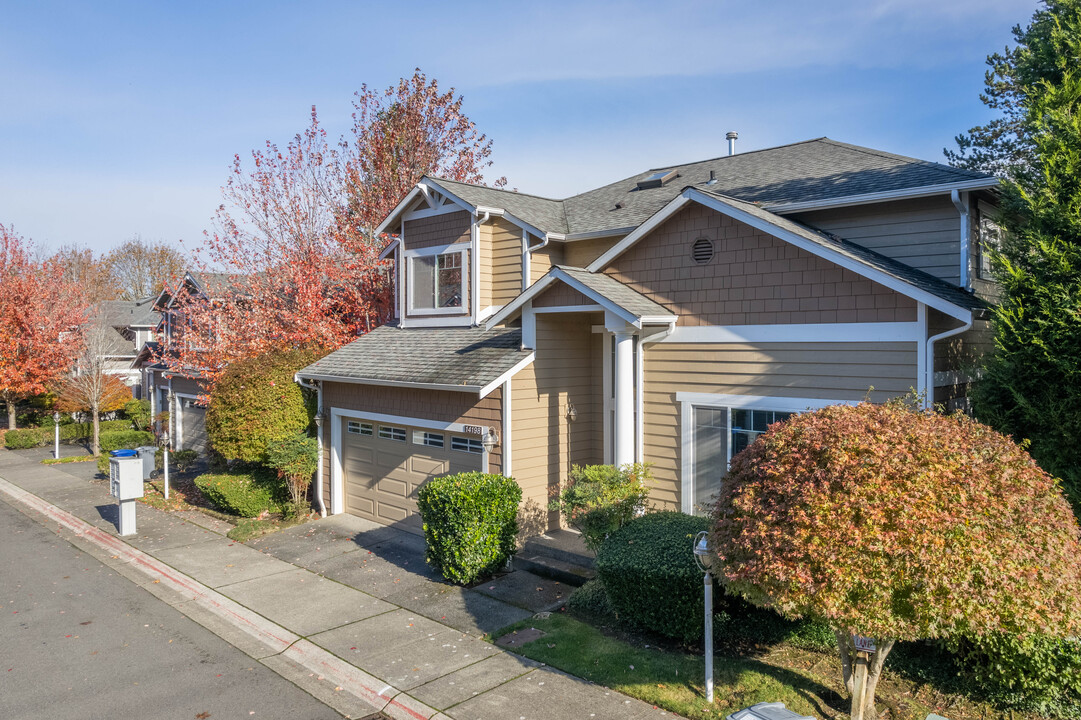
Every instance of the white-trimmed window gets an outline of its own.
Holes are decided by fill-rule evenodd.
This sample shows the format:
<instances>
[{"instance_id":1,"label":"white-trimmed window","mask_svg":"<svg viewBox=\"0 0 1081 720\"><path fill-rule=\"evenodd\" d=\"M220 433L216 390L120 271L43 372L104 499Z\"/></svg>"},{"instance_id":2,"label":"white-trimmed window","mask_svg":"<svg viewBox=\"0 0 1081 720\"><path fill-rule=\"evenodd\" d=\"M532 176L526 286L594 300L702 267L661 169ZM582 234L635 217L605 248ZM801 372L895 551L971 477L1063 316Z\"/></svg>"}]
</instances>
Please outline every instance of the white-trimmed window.
<instances>
[{"instance_id":1,"label":"white-trimmed window","mask_svg":"<svg viewBox=\"0 0 1081 720\"><path fill-rule=\"evenodd\" d=\"M979 201L978 206L977 245L976 250L977 256L975 264L976 274L978 278L986 280L993 280L990 250L1000 250L1002 239L1002 231L998 224L994 221L995 211L993 207L984 202Z\"/></svg>"},{"instance_id":2,"label":"white-trimmed window","mask_svg":"<svg viewBox=\"0 0 1081 720\"><path fill-rule=\"evenodd\" d=\"M404 428L380 424L378 431L378 436L383 439L405 442L408 437Z\"/></svg>"},{"instance_id":3,"label":"white-trimmed window","mask_svg":"<svg viewBox=\"0 0 1081 720\"><path fill-rule=\"evenodd\" d=\"M462 313L468 311L468 268L467 257L468 245L437 249L430 252L426 249L407 254L409 285L408 309L411 313L424 314L445 314Z\"/></svg>"},{"instance_id":4,"label":"white-trimmed window","mask_svg":"<svg viewBox=\"0 0 1081 720\"><path fill-rule=\"evenodd\" d=\"M444 448L444 434L418 430L413 432L413 443L438 448Z\"/></svg>"},{"instance_id":5,"label":"white-trimmed window","mask_svg":"<svg viewBox=\"0 0 1081 720\"><path fill-rule=\"evenodd\" d=\"M476 438L461 436L451 436L451 449L464 452L479 454L483 452L483 446L481 440Z\"/></svg>"},{"instance_id":6,"label":"white-trimmed window","mask_svg":"<svg viewBox=\"0 0 1081 720\"><path fill-rule=\"evenodd\" d=\"M349 420L351 421L347 421L347 432L365 436L373 436L373 425L369 423L362 423L364 422Z\"/></svg>"},{"instance_id":7,"label":"white-trimmed window","mask_svg":"<svg viewBox=\"0 0 1081 720\"><path fill-rule=\"evenodd\" d=\"M678 392L677 401L681 404L683 457L682 462L682 508L684 512L703 513L718 492L728 471L731 458L747 447L772 424L809 409L816 409L846 401L792 398L745 396Z\"/></svg>"}]
</instances>

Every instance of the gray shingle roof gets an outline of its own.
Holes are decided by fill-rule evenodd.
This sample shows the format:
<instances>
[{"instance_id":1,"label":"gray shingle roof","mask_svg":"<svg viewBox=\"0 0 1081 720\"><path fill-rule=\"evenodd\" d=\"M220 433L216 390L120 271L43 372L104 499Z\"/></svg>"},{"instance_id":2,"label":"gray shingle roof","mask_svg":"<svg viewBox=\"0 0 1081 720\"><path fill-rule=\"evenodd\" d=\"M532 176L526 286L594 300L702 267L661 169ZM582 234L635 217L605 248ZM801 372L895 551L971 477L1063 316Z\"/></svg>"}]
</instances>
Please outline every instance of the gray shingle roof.
<instances>
[{"instance_id":1,"label":"gray shingle roof","mask_svg":"<svg viewBox=\"0 0 1081 720\"><path fill-rule=\"evenodd\" d=\"M528 357L532 351L520 349L521 331L515 328L500 328L487 331L482 328L400 328L383 325L303 369L298 373L301 377L360 382L368 381L374 384L397 383L455 386L475 391L490 383Z\"/></svg>"},{"instance_id":2,"label":"gray shingle roof","mask_svg":"<svg viewBox=\"0 0 1081 720\"><path fill-rule=\"evenodd\" d=\"M435 182L471 204L502 208L547 233L576 234L637 227L678 195L685 186L692 185L738 199L767 206L881 192L991 178L993 176L822 138L701 161L663 166L677 170L677 177L663 186L639 191L636 183L662 168L657 168L563 200L557 200L434 178ZM715 174L715 183L707 186L711 171Z\"/></svg>"},{"instance_id":3,"label":"gray shingle roof","mask_svg":"<svg viewBox=\"0 0 1081 720\"><path fill-rule=\"evenodd\" d=\"M600 273L592 273L585 269L567 266L556 266L557 269L604 297L614 304L626 310L637 317L645 317L668 316L673 315L672 311L611 277Z\"/></svg>"},{"instance_id":4,"label":"gray shingle roof","mask_svg":"<svg viewBox=\"0 0 1081 720\"><path fill-rule=\"evenodd\" d=\"M729 197L697 187L697 189L719 201L763 220L863 264L874 268L960 307L971 310L986 308L987 304L960 288L927 273L859 245L819 230L813 229L784 217L767 211L755 204Z\"/></svg>"},{"instance_id":5,"label":"gray shingle roof","mask_svg":"<svg viewBox=\"0 0 1081 720\"><path fill-rule=\"evenodd\" d=\"M104 313L108 323L113 327L156 327L160 321L160 314L154 310L154 296L134 301L117 300L113 301L104 301L98 305L99 311Z\"/></svg>"}]
</instances>

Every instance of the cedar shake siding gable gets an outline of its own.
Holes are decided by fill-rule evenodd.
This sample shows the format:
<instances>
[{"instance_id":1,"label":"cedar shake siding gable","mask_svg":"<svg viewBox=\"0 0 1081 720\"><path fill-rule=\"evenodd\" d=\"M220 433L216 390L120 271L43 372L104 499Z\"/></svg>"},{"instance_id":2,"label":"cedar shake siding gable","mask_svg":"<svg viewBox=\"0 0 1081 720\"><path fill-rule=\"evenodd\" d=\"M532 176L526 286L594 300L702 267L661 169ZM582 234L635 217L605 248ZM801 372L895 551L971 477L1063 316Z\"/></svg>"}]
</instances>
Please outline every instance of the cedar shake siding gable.
<instances>
[{"instance_id":1,"label":"cedar shake siding gable","mask_svg":"<svg viewBox=\"0 0 1081 720\"><path fill-rule=\"evenodd\" d=\"M605 269L605 273L679 315L678 326L794 324L841 322L910 322L916 320L916 301L782 240L697 203L690 203L624 252ZM697 263L691 251L696 241L704 238L713 244L713 256L707 263Z\"/></svg>"},{"instance_id":2,"label":"cedar shake siding gable","mask_svg":"<svg viewBox=\"0 0 1081 720\"><path fill-rule=\"evenodd\" d=\"M462 211L404 221L404 228L403 249L408 251L431 247L470 242L471 218L469 212Z\"/></svg>"},{"instance_id":3,"label":"cedar shake siding gable","mask_svg":"<svg viewBox=\"0 0 1081 720\"><path fill-rule=\"evenodd\" d=\"M562 282L555 282L547 289L538 295L533 301L533 307L595 306L596 302L575 289Z\"/></svg>"}]
</instances>

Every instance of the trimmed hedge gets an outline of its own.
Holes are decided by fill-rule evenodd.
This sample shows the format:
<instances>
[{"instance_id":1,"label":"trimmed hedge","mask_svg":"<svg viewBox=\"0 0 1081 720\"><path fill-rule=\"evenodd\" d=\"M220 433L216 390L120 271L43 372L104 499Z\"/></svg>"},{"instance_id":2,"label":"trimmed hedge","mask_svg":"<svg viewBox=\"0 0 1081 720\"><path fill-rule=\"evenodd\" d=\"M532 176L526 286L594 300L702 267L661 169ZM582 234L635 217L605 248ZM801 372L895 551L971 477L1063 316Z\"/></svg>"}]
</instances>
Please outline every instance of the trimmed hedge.
<instances>
[{"instance_id":1,"label":"trimmed hedge","mask_svg":"<svg viewBox=\"0 0 1081 720\"><path fill-rule=\"evenodd\" d=\"M422 519L427 548L426 558L447 580L464 585L490 575L501 569L516 550L517 516L522 490L513 479L479 472L468 472L435 478L421 487L418 494L418 506Z\"/></svg>"},{"instance_id":2,"label":"trimmed hedge","mask_svg":"<svg viewBox=\"0 0 1081 720\"><path fill-rule=\"evenodd\" d=\"M156 445L155 437L151 432L131 430L115 430L98 433L101 452L108 452L120 449L133 449L141 446Z\"/></svg>"},{"instance_id":3,"label":"trimmed hedge","mask_svg":"<svg viewBox=\"0 0 1081 720\"><path fill-rule=\"evenodd\" d=\"M265 479L254 473L231 472L216 474L206 474L196 477L194 482L201 492L213 503L224 511L238 516L251 518L256 517L264 512L278 510L274 498L274 492Z\"/></svg>"},{"instance_id":4,"label":"trimmed hedge","mask_svg":"<svg viewBox=\"0 0 1081 720\"><path fill-rule=\"evenodd\" d=\"M39 447L47 445L52 438L52 434L51 427L48 433L44 429L38 428L20 429L8 430L3 436L4 446L11 450Z\"/></svg>"},{"instance_id":5,"label":"trimmed hedge","mask_svg":"<svg viewBox=\"0 0 1081 720\"><path fill-rule=\"evenodd\" d=\"M74 442L90 440L93 434L93 424L89 422L83 423L60 424L60 438L62 442ZM128 431L132 430L132 423L127 420L113 420L109 421L99 421L99 436L107 432ZM52 432L52 427L51 423L47 429Z\"/></svg>"}]
</instances>

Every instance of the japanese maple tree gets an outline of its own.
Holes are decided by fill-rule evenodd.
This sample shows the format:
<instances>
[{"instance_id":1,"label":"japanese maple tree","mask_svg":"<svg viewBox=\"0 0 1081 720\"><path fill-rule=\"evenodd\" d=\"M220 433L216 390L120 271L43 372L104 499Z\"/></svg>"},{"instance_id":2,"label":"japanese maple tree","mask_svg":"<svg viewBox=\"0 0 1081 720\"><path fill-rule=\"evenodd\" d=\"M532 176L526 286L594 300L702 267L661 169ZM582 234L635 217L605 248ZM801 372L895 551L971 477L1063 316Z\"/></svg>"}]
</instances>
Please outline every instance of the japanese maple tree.
<instances>
[{"instance_id":1,"label":"japanese maple tree","mask_svg":"<svg viewBox=\"0 0 1081 720\"><path fill-rule=\"evenodd\" d=\"M74 331L85 318L85 300L79 286L65 279L65 267L53 259L35 260L32 246L8 227L0 224L0 395L8 409L8 429L15 429L17 402L44 393L52 381L68 370L76 353Z\"/></svg>"},{"instance_id":2,"label":"japanese maple tree","mask_svg":"<svg viewBox=\"0 0 1081 720\"><path fill-rule=\"evenodd\" d=\"M391 267L377 257L388 238L374 238L372 230L425 173L480 183L492 146L461 111L462 97L442 92L419 71L381 94L365 87L356 95L353 134L336 144L329 143L313 106L309 127L283 148L271 143L252 153L250 166L237 155L216 216L215 231L206 233L194 266L198 271L227 273L227 286L209 297L180 295L176 311L184 318L162 358L176 371L199 375L212 385L228 363L277 349L317 346L333 350L384 322L393 308Z\"/></svg>"},{"instance_id":3,"label":"japanese maple tree","mask_svg":"<svg viewBox=\"0 0 1081 720\"><path fill-rule=\"evenodd\" d=\"M858 693L857 671L866 670L862 703L853 694L852 717L875 718L874 694L885 661L896 640L984 635L988 633L1076 635L1081 625L1081 545L1078 526L1056 480L1040 469L1023 449L1008 438L962 415L944 416L896 401L882 405L835 406L795 416L774 426L734 458L713 511L712 543L720 562L718 576L728 590L789 617L811 616L831 624L837 637L843 677L850 694ZM853 636L873 637L876 650L868 657L857 654Z\"/></svg>"}]
</instances>

